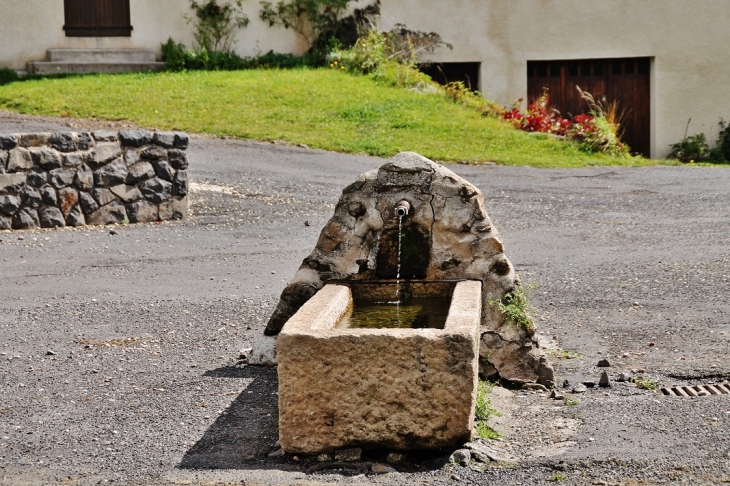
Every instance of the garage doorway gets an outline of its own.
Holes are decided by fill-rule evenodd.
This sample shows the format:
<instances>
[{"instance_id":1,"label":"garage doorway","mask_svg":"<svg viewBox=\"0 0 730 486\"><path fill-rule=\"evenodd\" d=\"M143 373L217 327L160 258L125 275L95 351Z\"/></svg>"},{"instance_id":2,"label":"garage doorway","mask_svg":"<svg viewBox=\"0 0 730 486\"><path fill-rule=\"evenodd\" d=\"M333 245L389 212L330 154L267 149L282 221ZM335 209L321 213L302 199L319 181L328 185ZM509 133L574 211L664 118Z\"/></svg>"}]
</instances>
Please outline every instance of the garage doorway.
<instances>
[{"instance_id":1,"label":"garage doorway","mask_svg":"<svg viewBox=\"0 0 730 486\"><path fill-rule=\"evenodd\" d=\"M129 0L64 0L65 21L64 30L67 37L108 37L131 36L132 27L130 20L130 11Z\"/></svg>"},{"instance_id":2,"label":"garage doorway","mask_svg":"<svg viewBox=\"0 0 730 486\"><path fill-rule=\"evenodd\" d=\"M609 102L616 101L619 107L619 112L624 114L621 130L623 134L622 140L630 146L633 153L637 153L646 157L650 157L650 58L619 58L560 61L527 61L528 79L528 101L532 102L540 96L546 87L549 91L549 105L567 117L587 112L589 108L578 92L576 86L592 94L597 101L604 98Z\"/></svg>"}]
</instances>

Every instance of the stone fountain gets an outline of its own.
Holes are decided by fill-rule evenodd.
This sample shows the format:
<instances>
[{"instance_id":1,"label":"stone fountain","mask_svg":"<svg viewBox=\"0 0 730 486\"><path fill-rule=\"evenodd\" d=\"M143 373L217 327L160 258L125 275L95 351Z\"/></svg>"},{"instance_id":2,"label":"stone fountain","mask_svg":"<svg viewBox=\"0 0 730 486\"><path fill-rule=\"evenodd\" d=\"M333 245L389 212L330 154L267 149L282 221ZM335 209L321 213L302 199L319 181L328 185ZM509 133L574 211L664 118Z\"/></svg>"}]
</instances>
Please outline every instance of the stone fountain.
<instances>
[{"instance_id":1,"label":"stone fountain","mask_svg":"<svg viewBox=\"0 0 730 486\"><path fill-rule=\"evenodd\" d=\"M361 175L344 189L333 216L322 231L314 251L305 259L284 292L251 356L251 362L271 363L276 348L279 373L280 440L286 452L313 453L349 446L384 447L401 450L444 447L469 437L473 423L477 373L518 385L528 383L553 385L553 370L541 352L533 327L511 324L492 303L520 287L519 277L504 253L504 247L485 210L483 195L476 187L444 167L414 153L401 153L378 169ZM432 299L439 296L449 299L445 321L433 326L414 325L403 329L384 328L374 329L352 328L342 324L361 300L399 302L401 297Z\"/></svg>"}]
</instances>

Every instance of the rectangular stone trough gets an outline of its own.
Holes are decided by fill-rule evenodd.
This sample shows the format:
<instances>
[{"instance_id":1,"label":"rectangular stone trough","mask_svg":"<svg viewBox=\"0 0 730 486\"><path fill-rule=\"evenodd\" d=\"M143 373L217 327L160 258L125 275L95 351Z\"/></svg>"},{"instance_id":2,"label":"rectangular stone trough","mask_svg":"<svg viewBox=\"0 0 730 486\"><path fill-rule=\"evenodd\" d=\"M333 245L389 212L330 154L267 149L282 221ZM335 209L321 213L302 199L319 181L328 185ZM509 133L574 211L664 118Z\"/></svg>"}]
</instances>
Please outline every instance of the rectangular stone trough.
<instances>
[{"instance_id":1,"label":"rectangular stone trough","mask_svg":"<svg viewBox=\"0 0 730 486\"><path fill-rule=\"evenodd\" d=\"M279 336L277 346L279 386L279 421L281 446L286 452L303 454L324 452L346 447L387 448L396 450L431 449L449 446L470 436L474 421L474 410L478 377L478 351L481 310L481 281L463 281L448 284L453 290L449 309L443 329L427 328L402 328L360 329L337 327L353 307L353 293L372 293L367 284L327 284L287 322ZM429 295L428 284L409 286L413 296Z\"/></svg>"}]
</instances>

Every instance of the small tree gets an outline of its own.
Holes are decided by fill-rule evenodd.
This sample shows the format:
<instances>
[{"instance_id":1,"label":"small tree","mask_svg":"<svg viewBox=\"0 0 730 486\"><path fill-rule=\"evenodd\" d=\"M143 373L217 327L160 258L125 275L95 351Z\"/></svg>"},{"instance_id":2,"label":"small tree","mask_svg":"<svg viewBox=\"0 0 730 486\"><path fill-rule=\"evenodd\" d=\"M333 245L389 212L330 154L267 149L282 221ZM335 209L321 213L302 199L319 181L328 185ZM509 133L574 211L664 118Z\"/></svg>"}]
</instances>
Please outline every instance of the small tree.
<instances>
[{"instance_id":1,"label":"small tree","mask_svg":"<svg viewBox=\"0 0 730 486\"><path fill-rule=\"evenodd\" d=\"M192 23L194 27L193 34L198 47L203 50L211 52L230 52L235 42L234 35L235 29L247 27L250 19L242 12L242 0L236 0L219 5L215 0L199 3L193 0L190 4L195 16L185 15L188 25Z\"/></svg>"},{"instance_id":2,"label":"small tree","mask_svg":"<svg viewBox=\"0 0 730 486\"><path fill-rule=\"evenodd\" d=\"M309 48L313 47L322 34L327 33L328 36L337 37L340 22L351 0L281 0L275 5L268 1L261 1L262 9L259 15L261 19L268 22L270 26L281 25L288 29L290 28L306 41Z\"/></svg>"}]
</instances>

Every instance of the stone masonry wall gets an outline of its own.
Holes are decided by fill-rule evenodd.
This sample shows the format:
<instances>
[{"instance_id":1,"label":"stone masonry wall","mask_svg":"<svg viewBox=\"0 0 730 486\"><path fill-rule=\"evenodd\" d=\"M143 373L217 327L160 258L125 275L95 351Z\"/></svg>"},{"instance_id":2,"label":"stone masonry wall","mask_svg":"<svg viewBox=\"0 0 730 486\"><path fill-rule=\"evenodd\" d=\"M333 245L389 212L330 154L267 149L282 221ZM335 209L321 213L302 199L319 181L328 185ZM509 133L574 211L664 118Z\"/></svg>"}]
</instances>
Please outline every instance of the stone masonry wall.
<instances>
[{"instance_id":1,"label":"stone masonry wall","mask_svg":"<svg viewBox=\"0 0 730 486\"><path fill-rule=\"evenodd\" d=\"M188 145L188 135L178 132L152 132L145 130L122 130L117 133L109 131L14 134L0 134L0 229L22 229L105 224L128 222L146 222L184 218L187 212L188 161L185 151Z\"/></svg>"}]
</instances>

